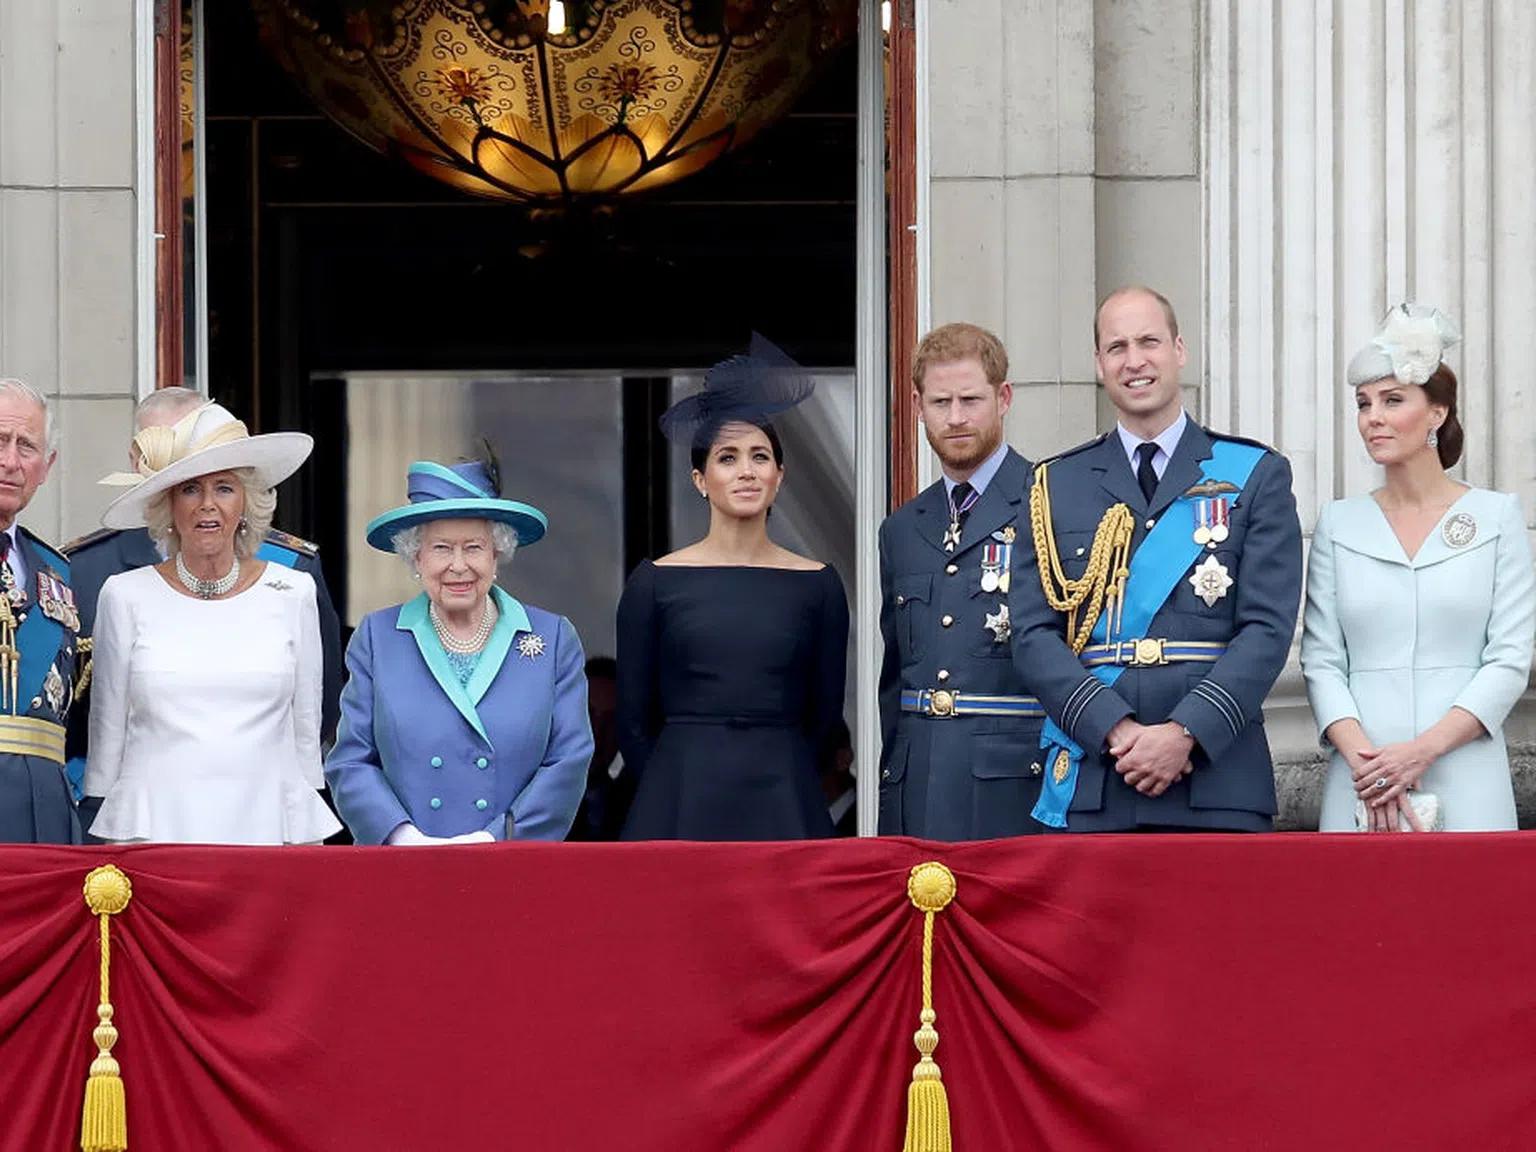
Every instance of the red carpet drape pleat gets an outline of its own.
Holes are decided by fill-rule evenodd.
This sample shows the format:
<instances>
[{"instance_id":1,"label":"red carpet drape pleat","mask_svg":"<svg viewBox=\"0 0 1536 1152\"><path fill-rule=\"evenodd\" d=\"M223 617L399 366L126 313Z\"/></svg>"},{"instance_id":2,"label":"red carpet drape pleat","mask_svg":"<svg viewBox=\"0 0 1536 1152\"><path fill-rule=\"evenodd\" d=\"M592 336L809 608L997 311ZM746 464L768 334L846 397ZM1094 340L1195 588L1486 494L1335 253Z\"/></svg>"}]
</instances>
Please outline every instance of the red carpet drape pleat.
<instances>
[{"instance_id":1,"label":"red carpet drape pleat","mask_svg":"<svg viewBox=\"0 0 1536 1152\"><path fill-rule=\"evenodd\" d=\"M910 867L933 858L954 870L959 895L935 920L934 1000L956 1152L1082 1149L1524 1149L1536 1147L1536 921L1536 834L1415 837L1054 837L954 846L899 840L760 845L513 845L444 849L0 848L0 1149L53 1152L76 1148L97 995L97 930L80 894L88 870L113 861L133 880L133 903L112 922L112 992L133 1152L532 1149L542 1152L900 1152L919 1008L922 917L905 896Z\"/></svg>"}]
</instances>

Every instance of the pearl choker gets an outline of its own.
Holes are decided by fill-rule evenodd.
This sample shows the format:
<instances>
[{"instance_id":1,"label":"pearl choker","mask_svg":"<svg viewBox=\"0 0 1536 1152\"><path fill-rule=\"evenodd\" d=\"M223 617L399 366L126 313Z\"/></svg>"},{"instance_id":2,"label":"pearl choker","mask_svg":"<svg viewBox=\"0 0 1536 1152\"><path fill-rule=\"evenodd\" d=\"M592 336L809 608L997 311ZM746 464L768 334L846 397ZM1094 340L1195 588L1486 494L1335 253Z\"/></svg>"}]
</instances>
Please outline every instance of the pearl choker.
<instances>
[{"instance_id":1,"label":"pearl choker","mask_svg":"<svg viewBox=\"0 0 1536 1152\"><path fill-rule=\"evenodd\" d=\"M446 651L461 654L473 654L481 651L485 646L498 618L499 614L493 601L487 597L480 621L473 635L467 640L460 640L452 633L434 603L429 602L429 616L440 642Z\"/></svg>"},{"instance_id":2,"label":"pearl choker","mask_svg":"<svg viewBox=\"0 0 1536 1152\"><path fill-rule=\"evenodd\" d=\"M239 580L240 564L238 557L234 557L232 567L226 575L216 580L204 580L194 575L186 566L182 555L179 551L175 557L176 572L181 583L189 592L203 599L211 599L223 596L230 592Z\"/></svg>"}]
</instances>

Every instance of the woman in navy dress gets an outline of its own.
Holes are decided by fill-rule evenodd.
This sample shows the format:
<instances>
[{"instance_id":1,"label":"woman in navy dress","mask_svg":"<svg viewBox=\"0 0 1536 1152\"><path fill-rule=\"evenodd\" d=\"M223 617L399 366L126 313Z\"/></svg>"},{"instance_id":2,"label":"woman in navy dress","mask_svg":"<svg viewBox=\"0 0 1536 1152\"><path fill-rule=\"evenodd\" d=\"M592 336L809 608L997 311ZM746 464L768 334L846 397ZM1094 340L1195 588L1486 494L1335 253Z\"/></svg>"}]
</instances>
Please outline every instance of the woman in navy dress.
<instances>
[{"instance_id":1,"label":"woman in navy dress","mask_svg":"<svg viewBox=\"0 0 1536 1152\"><path fill-rule=\"evenodd\" d=\"M709 371L703 391L684 399L662 418L664 432L691 445L693 485L710 505L710 529L702 540L653 562L643 562L628 580L618 611L618 725L623 762L638 773L637 793L624 830L624 839L765 840L829 837L834 833L817 770L842 712L849 613L841 581L833 568L775 545L766 532L767 517L784 477L782 444L767 417L805 399L815 382L762 338L754 338L752 355L731 359Z\"/></svg>"}]
</instances>

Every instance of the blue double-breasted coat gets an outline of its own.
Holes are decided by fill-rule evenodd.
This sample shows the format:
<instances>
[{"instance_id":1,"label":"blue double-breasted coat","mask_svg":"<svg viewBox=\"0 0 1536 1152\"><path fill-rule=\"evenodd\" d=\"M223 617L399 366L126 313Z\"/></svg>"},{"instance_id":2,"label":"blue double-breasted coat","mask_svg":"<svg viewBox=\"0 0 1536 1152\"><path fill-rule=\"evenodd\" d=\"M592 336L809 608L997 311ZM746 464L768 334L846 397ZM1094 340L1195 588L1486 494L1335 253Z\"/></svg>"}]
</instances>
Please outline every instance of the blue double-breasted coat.
<instances>
[{"instance_id":1,"label":"blue double-breasted coat","mask_svg":"<svg viewBox=\"0 0 1536 1152\"><path fill-rule=\"evenodd\" d=\"M496 838L561 840L568 832L584 790L593 741L587 707L583 651L574 628L566 618L519 602L499 588L492 587L501 614L472 677L462 686L434 633L425 593L405 604L368 614L356 629L345 656L350 678L341 698L341 727L324 771L339 813L359 844L379 844L404 821L428 835L443 837L485 830Z\"/></svg>"}]
</instances>

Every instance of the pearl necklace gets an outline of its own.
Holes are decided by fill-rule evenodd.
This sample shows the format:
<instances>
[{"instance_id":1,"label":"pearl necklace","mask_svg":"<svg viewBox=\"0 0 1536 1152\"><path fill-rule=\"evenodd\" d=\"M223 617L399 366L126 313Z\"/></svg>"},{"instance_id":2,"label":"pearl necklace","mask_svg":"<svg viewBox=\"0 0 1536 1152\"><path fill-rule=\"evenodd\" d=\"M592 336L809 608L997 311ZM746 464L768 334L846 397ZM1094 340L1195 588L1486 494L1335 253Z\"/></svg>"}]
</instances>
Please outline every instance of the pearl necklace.
<instances>
[{"instance_id":1,"label":"pearl necklace","mask_svg":"<svg viewBox=\"0 0 1536 1152\"><path fill-rule=\"evenodd\" d=\"M436 605L429 602L429 616L440 642L446 651L461 654L475 654L484 648L495 625L499 614L493 601L487 597L479 624L469 640L460 640L451 631L440 615Z\"/></svg>"},{"instance_id":2,"label":"pearl necklace","mask_svg":"<svg viewBox=\"0 0 1536 1152\"><path fill-rule=\"evenodd\" d=\"M179 551L175 557L175 565L179 580L188 591L197 596L206 600L224 596L232 590L238 582L240 573L240 563L237 556L233 558L232 567L226 575L216 580L205 580L194 575L186 566L182 555Z\"/></svg>"}]
</instances>

